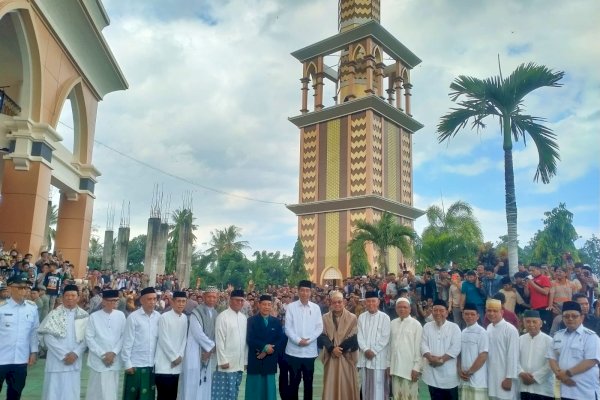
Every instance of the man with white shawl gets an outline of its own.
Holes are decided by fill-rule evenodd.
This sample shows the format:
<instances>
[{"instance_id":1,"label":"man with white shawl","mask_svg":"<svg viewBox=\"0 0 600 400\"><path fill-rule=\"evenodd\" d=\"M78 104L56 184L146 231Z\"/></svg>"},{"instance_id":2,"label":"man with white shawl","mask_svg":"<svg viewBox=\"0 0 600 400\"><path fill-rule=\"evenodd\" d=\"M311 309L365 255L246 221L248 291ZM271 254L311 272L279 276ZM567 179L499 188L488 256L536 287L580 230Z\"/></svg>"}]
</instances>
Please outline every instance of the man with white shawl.
<instances>
[{"instance_id":1,"label":"man with white shawl","mask_svg":"<svg viewBox=\"0 0 600 400\"><path fill-rule=\"evenodd\" d=\"M215 339L215 326L218 313L214 308L218 299L218 289L210 285L203 293L204 302L196 306L189 317L189 324L185 354L183 364L183 370L180 379L180 400L211 399L212 375L216 368Z\"/></svg>"},{"instance_id":2,"label":"man with white shawl","mask_svg":"<svg viewBox=\"0 0 600 400\"><path fill-rule=\"evenodd\" d=\"M40 325L38 332L41 341L47 348L47 355L42 396L42 400L80 400L80 377L82 364L81 360L86 347L85 340L85 332L89 317L88 313L78 306L79 292L77 285L66 285L63 291L63 304L50 312Z\"/></svg>"}]
</instances>

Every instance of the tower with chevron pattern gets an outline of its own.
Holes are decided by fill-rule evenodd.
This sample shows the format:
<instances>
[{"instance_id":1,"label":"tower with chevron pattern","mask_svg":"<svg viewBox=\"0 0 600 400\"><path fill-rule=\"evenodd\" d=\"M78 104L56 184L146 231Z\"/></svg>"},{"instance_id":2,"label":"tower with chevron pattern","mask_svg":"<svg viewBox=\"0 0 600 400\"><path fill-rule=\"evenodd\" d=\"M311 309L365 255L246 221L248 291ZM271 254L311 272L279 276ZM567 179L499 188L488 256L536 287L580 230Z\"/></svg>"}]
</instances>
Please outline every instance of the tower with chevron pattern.
<instances>
[{"instance_id":1,"label":"tower with chevron pattern","mask_svg":"<svg viewBox=\"0 0 600 400\"><path fill-rule=\"evenodd\" d=\"M298 216L298 231L305 253L305 266L313 282L338 281L351 275L350 256L347 247L358 220L376 223L385 211L391 213L399 223L410 226L424 212L413 207L412 135L424 126L411 115L411 70L422 61L390 33L380 25L380 0L339 0L338 13L339 33L296 51L291 54L302 63L301 91L302 95L300 115L289 118L300 130L300 155L299 202L287 207ZM394 272L405 259L397 249L389 249L387 261L390 271ZM378 268L376 249L368 243L366 251L372 269Z\"/></svg>"}]
</instances>

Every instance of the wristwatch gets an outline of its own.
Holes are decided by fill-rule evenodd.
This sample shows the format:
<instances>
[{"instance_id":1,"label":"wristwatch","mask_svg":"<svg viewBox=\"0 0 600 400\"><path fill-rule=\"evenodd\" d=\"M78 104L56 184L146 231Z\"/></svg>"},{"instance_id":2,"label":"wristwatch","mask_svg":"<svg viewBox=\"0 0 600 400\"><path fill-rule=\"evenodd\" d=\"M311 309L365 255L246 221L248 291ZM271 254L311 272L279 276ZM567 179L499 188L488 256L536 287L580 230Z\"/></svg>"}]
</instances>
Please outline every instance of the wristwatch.
<instances>
[{"instance_id":1,"label":"wristwatch","mask_svg":"<svg viewBox=\"0 0 600 400\"><path fill-rule=\"evenodd\" d=\"M568 368L565 372L568 377L573 377L573 374L572 373Z\"/></svg>"}]
</instances>

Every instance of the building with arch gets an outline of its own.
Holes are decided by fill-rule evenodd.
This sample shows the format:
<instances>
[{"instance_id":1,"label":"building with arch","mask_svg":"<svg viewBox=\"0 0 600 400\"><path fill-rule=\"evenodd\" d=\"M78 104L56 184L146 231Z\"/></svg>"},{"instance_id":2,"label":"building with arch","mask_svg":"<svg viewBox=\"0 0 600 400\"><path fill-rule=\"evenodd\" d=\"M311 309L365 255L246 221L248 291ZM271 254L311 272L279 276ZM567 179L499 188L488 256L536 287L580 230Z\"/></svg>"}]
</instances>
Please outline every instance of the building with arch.
<instances>
[{"instance_id":1,"label":"building with arch","mask_svg":"<svg viewBox=\"0 0 600 400\"><path fill-rule=\"evenodd\" d=\"M351 274L348 244L357 221L377 222L386 211L392 214L398 222L412 227L414 220L425 213L413 207L412 154L412 134L423 127L411 114L412 83L410 78L411 70L422 61L398 40L380 25L380 0L339 0L338 17L339 33L296 51L291 54L302 63L301 114L290 119L300 130L300 167L299 204L287 205L298 217L298 232L305 251L305 266L312 281L338 280ZM405 259L397 249L390 249L387 260L391 273ZM323 87L327 83L336 86L332 106L327 106ZM376 250L369 244L366 248L370 266L378 268ZM337 69L325 64L325 57L338 56Z\"/></svg>"},{"instance_id":2,"label":"building with arch","mask_svg":"<svg viewBox=\"0 0 600 400\"><path fill-rule=\"evenodd\" d=\"M98 104L109 92L127 89L128 84L101 32L110 23L101 0L0 0L0 147L4 156L0 166L0 239L6 249L14 244L23 253L32 253L35 257L43 250L50 186L57 187L60 192L55 248L76 267L75 275L82 276L86 266L92 218L95 184L100 173L92 163L95 124ZM56 129L63 107L70 107L73 116L74 134L72 148L64 145L64 140Z\"/></svg>"}]
</instances>

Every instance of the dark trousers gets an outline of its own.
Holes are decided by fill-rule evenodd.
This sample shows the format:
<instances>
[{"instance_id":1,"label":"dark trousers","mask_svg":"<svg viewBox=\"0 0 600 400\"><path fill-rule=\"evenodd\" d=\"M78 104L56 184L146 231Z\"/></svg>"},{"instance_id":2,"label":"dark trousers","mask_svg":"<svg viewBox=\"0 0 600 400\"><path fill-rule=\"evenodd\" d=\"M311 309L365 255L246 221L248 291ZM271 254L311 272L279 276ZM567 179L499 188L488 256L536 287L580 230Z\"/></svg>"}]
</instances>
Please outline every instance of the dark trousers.
<instances>
[{"instance_id":1,"label":"dark trousers","mask_svg":"<svg viewBox=\"0 0 600 400\"><path fill-rule=\"evenodd\" d=\"M176 400L178 388L179 374L155 374L155 381L157 392L157 400Z\"/></svg>"},{"instance_id":2,"label":"dark trousers","mask_svg":"<svg viewBox=\"0 0 600 400\"><path fill-rule=\"evenodd\" d=\"M449 389L444 389L431 386L428 386L429 391L431 400L458 400L458 391L457 387Z\"/></svg>"},{"instance_id":3,"label":"dark trousers","mask_svg":"<svg viewBox=\"0 0 600 400\"><path fill-rule=\"evenodd\" d=\"M7 400L18 400L21 398L21 394L25 384L27 373L27 364L10 364L6 365L0 365L0 392L2 392L3 383L6 379L7 387Z\"/></svg>"},{"instance_id":4,"label":"dark trousers","mask_svg":"<svg viewBox=\"0 0 600 400\"><path fill-rule=\"evenodd\" d=\"M315 358L300 358L286 355L286 360L289 366L290 372L290 385L287 399L292 400L298 400L298 394L300 382L302 379L304 383L304 400L312 400L313 396L313 386L314 364Z\"/></svg>"},{"instance_id":5,"label":"dark trousers","mask_svg":"<svg viewBox=\"0 0 600 400\"><path fill-rule=\"evenodd\" d=\"M554 400L554 398L552 397L529 393L525 392L521 392L520 395L520 399L523 400Z\"/></svg>"},{"instance_id":6,"label":"dark trousers","mask_svg":"<svg viewBox=\"0 0 600 400\"><path fill-rule=\"evenodd\" d=\"M286 360L286 356L281 354L278 360L279 372L278 382L279 384L279 394L281 399L288 399L289 388L290 384L290 375L289 366Z\"/></svg>"}]
</instances>

